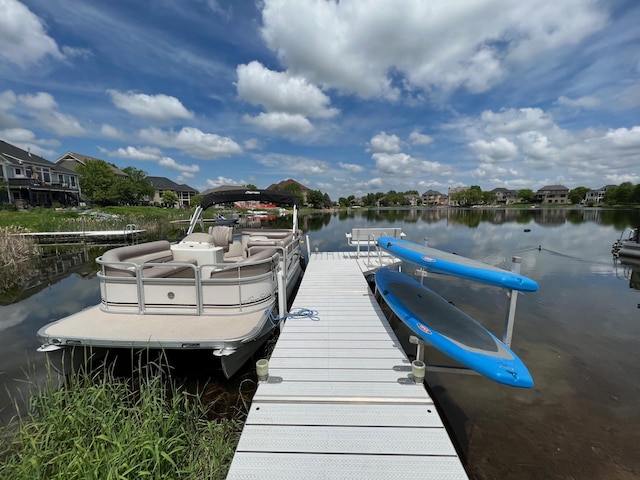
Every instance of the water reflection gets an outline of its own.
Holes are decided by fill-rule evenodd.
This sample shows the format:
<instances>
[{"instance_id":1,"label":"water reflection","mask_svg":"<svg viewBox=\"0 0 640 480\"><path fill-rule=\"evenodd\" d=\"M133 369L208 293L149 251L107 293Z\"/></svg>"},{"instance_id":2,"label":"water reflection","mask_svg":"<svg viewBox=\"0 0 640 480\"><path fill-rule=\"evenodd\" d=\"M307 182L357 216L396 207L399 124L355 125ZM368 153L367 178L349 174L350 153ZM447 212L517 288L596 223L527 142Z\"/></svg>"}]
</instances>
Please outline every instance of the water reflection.
<instances>
[{"instance_id":1,"label":"water reflection","mask_svg":"<svg viewBox=\"0 0 640 480\"><path fill-rule=\"evenodd\" d=\"M522 257L522 273L536 280L541 287L537 293L519 295L513 348L526 363L537 384L529 391L515 390L476 376L429 373L428 382L468 461L473 478L633 478L640 470L637 446L640 439L640 403L640 352L636 341L640 337L638 267L612 261L611 246L622 230L640 224L640 212L591 208L551 209L426 209L351 211L302 216L300 225L309 235L311 250L348 251L345 233L356 227L401 226L409 240L420 242L427 237L431 246L507 268L513 256ZM27 355L35 357L35 333L41 325L99 302L98 280L79 271L58 281L54 276L36 293L13 304L0 307L0 318L7 319L0 340L1 382L10 387L16 378L21 378ZM425 279L427 285L497 333L502 332L507 298L503 290L456 279L432 276ZM401 323L394 328L409 356L415 354ZM428 360L438 354L429 352Z\"/></svg>"}]
</instances>

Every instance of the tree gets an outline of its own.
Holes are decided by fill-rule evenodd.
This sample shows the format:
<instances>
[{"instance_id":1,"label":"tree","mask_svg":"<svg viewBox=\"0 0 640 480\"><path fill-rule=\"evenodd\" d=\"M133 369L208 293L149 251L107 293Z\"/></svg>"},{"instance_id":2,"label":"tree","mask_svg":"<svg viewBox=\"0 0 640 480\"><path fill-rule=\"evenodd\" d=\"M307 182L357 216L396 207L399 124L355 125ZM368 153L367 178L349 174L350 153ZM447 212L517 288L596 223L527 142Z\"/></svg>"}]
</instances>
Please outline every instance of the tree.
<instances>
[{"instance_id":1,"label":"tree","mask_svg":"<svg viewBox=\"0 0 640 480\"><path fill-rule=\"evenodd\" d=\"M348 199L344 197L339 197L339 198L338 202L341 207L349 207L350 205L350 203Z\"/></svg>"},{"instance_id":2,"label":"tree","mask_svg":"<svg viewBox=\"0 0 640 480\"><path fill-rule=\"evenodd\" d=\"M173 208L178 201L178 197L177 196L174 192L170 190L167 190L162 194L161 199L162 203L167 206L171 208Z\"/></svg>"},{"instance_id":3,"label":"tree","mask_svg":"<svg viewBox=\"0 0 640 480\"><path fill-rule=\"evenodd\" d=\"M247 184L246 187L249 190L258 190L258 188L253 184Z\"/></svg>"},{"instance_id":4,"label":"tree","mask_svg":"<svg viewBox=\"0 0 640 480\"><path fill-rule=\"evenodd\" d=\"M118 179L118 183L122 182L127 186L123 189L127 192L127 198L120 198L121 203L125 203L137 205L141 203L146 198L152 198L155 191L147 177L147 172L144 171L131 166L122 169L128 176L124 179Z\"/></svg>"},{"instance_id":5,"label":"tree","mask_svg":"<svg viewBox=\"0 0 640 480\"><path fill-rule=\"evenodd\" d=\"M307 193L307 203L313 208L322 208L323 204L323 195L321 191L317 190L309 190Z\"/></svg>"},{"instance_id":6,"label":"tree","mask_svg":"<svg viewBox=\"0 0 640 480\"><path fill-rule=\"evenodd\" d=\"M530 189L522 189L518 191L518 196L524 201L528 203L532 203L535 199L535 193Z\"/></svg>"},{"instance_id":7,"label":"tree","mask_svg":"<svg viewBox=\"0 0 640 480\"><path fill-rule=\"evenodd\" d=\"M576 204L581 203L586 197L587 192L591 189L583 186L579 186L569 191L569 196L571 203Z\"/></svg>"},{"instance_id":8,"label":"tree","mask_svg":"<svg viewBox=\"0 0 640 480\"><path fill-rule=\"evenodd\" d=\"M80 185L82 193L93 200L97 205L113 205L119 203L119 194L117 184L118 179L109 165L102 160L96 159L86 161L84 164L78 166L77 173L80 174Z\"/></svg>"},{"instance_id":9,"label":"tree","mask_svg":"<svg viewBox=\"0 0 640 480\"><path fill-rule=\"evenodd\" d=\"M192 196L190 200L190 206L195 207L199 206L204 196L202 194L199 194Z\"/></svg>"}]
</instances>

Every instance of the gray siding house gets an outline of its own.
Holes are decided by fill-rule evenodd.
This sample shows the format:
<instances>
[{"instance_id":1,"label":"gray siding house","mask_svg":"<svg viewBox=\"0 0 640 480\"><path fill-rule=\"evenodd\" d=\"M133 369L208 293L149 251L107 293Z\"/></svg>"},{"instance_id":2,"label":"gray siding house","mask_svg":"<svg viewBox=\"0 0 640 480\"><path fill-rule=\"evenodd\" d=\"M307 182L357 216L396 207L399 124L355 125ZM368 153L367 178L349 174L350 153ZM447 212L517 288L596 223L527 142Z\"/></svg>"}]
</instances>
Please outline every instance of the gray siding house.
<instances>
[{"instance_id":1,"label":"gray siding house","mask_svg":"<svg viewBox=\"0 0 640 480\"><path fill-rule=\"evenodd\" d=\"M0 178L3 188L0 197L0 201L13 204L18 208L25 208L29 206L41 206L50 207L59 205L64 207L80 204L80 197L79 176L73 171L8 143L0 140Z\"/></svg>"}]
</instances>

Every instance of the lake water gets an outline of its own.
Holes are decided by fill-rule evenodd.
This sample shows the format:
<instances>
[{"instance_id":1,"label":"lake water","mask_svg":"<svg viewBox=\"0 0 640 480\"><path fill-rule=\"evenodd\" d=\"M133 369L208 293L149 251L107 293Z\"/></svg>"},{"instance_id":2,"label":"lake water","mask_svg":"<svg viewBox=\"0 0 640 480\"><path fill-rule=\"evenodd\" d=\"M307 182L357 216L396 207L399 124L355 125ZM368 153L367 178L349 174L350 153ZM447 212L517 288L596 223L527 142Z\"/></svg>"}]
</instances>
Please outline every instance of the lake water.
<instances>
[{"instance_id":1,"label":"lake water","mask_svg":"<svg viewBox=\"0 0 640 480\"><path fill-rule=\"evenodd\" d=\"M401 226L408 239L420 243L427 237L430 246L508 268L513 255L522 258L521 273L538 281L540 288L538 292L519 295L512 347L528 367L536 383L532 390L508 388L479 376L428 372L427 380L431 394L438 403L473 479L568 479L640 479L640 291L630 287L639 285L640 269L612 261L611 246L625 228L640 225L640 212L578 208L558 209L382 210L308 216L301 219L302 228L309 234L311 250L348 250L344 233L355 227ZM65 274L49 275L49 281L19 302L0 307L0 382L12 392L25 385L25 378L37 379L42 373L42 359L34 352L38 344L34 334L41 325L99 302L99 291L92 265L72 265ZM505 291L460 280L433 276L425 279L426 284L501 336L507 302ZM395 321L396 332L410 357L416 352L408 342L409 331ZM426 360L441 363L447 360L428 350ZM0 403L9 412L7 395L2 389ZM36 371L27 377L26 370Z\"/></svg>"}]
</instances>

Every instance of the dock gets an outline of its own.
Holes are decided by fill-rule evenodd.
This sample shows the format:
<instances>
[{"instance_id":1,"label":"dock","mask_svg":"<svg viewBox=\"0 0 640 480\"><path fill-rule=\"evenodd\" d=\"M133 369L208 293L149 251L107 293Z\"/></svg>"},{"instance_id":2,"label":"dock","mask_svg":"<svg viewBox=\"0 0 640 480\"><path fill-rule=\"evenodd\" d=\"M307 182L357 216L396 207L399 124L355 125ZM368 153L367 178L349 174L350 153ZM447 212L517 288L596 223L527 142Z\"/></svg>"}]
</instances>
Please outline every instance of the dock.
<instances>
[{"instance_id":1,"label":"dock","mask_svg":"<svg viewBox=\"0 0 640 480\"><path fill-rule=\"evenodd\" d=\"M433 479L464 479L468 477L433 401L422 383L414 381L411 364L368 285L365 276L381 266L394 263L394 258L373 251L365 253L345 252L310 252L308 265L298 292L269 361L268 378L259 383L227 477L231 480L254 479L397 479L410 478Z\"/></svg>"},{"instance_id":2,"label":"dock","mask_svg":"<svg viewBox=\"0 0 640 480\"><path fill-rule=\"evenodd\" d=\"M127 226L127 228L116 230L73 231L40 232L18 233L12 235L30 238L39 244L44 245L62 245L85 244L117 245L128 244L134 244L143 240L146 234L146 230Z\"/></svg>"}]
</instances>

